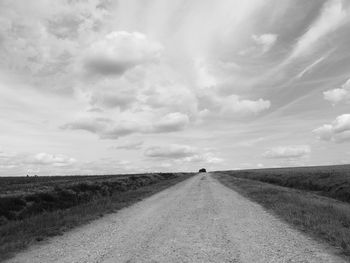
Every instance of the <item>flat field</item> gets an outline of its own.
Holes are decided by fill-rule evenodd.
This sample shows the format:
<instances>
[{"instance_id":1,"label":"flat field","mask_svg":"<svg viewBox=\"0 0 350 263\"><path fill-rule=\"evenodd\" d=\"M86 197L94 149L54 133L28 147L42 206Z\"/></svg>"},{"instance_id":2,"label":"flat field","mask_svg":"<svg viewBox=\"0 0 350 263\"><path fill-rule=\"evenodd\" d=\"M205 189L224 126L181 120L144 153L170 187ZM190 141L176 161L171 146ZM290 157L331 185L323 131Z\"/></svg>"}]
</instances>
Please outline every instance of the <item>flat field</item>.
<instances>
[{"instance_id":1,"label":"flat field","mask_svg":"<svg viewBox=\"0 0 350 263\"><path fill-rule=\"evenodd\" d=\"M306 167L284 168L258 169L233 171L222 171L221 173L232 175L237 178L250 179L291 188L312 191L319 194L346 202L350 202L350 165L338 165L336 166L322 166Z\"/></svg>"},{"instance_id":2,"label":"flat field","mask_svg":"<svg viewBox=\"0 0 350 263\"><path fill-rule=\"evenodd\" d=\"M22 249L35 242L40 242L50 236L60 235L67 230L102 216L106 213L114 212L118 210L190 177L192 173L150 173L148 174L120 175L90 176L65 176L43 177L0 177L0 261L8 257L15 252Z\"/></svg>"},{"instance_id":3,"label":"flat field","mask_svg":"<svg viewBox=\"0 0 350 263\"><path fill-rule=\"evenodd\" d=\"M291 225L319 240L341 249L346 256L350 255L350 165L342 165L344 166L306 167L250 170L243 170L216 172L215 175L223 184L237 191L248 198L258 203L270 212Z\"/></svg>"}]
</instances>

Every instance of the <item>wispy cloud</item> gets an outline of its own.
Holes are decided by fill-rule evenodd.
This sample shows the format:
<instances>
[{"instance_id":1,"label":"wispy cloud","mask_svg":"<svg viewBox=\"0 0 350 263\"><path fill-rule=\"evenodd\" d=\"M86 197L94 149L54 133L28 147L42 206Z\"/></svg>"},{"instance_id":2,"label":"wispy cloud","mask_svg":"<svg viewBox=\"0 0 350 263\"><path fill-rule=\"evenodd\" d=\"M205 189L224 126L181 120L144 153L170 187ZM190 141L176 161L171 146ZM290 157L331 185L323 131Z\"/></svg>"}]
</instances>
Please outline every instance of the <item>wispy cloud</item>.
<instances>
[{"instance_id":1,"label":"wispy cloud","mask_svg":"<svg viewBox=\"0 0 350 263\"><path fill-rule=\"evenodd\" d=\"M169 1L165 4L159 1L120 0L117 5L112 1L97 0L85 1L58 1L42 0L29 3L16 0L0 2L0 112L1 124L0 143L3 147L2 170L10 174L22 174L30 169L45 174L80 170L89 173L114 170L126 172L156 169L195 169L207 163L213 169L230 169L233 161L242 167L255 166L260 163L268 167L290 159L316 163L324 162L325 155L319 141L315 141L309 131L333 118L337 118L314 132L327 143L347 141L347 131L339 131L338 124L346 122L346 107L349 100L349 83L339 86L348 76L349 62L347 58L349 51L347 30L349 25L349 4L344 0L306 1L253 0L189 1ZM340 158L347 145L338 143L328 150L335 163ZM312 144L313 154L307 155L305 148L294 147ZM19 152L14 156L6 156L10 152ZM322 99L322 94L324 99L332 103L333 108ZM298 153L309 158L297 158ZM270 148L280 144L282 148Z\"/></svg>"},{"instance_id":2,"label":"wispy cloud","mask_svg":"<svg viewBox=\"0 0 350 263\"><path fill-rule=\"evenodd\" d=\"M327 55L326 55L324 56L323 56L319 58L315 61L309 65L297 75L297 78L301 78L306 74L310 72L315 67L327 58Z\"/></svg>"},{"instance_id":3,"label":"wispy cloud","mask_svg":"<svg viewBox=\"0 0 350 263\"><path fill-rule=\"evenodd\" d=\"M143 145L143 141L139 141L137 140L131 141L127 140L127 141L122 142L118 144L115 146L109 147L112 149L130 150L136 150L141 149L142 145Z\"/></svg>"},{"instance_id":4,"label":"wispy cloud","mask_svg":"<svg viewBox=\"0 0 350 263\"><path fill-rule=\"evenodd\" d=\"M321 12L316 20L310 25L308 29L298 40L295 46L288 59L289 60L294 59L309 53L315 50L316 46L320 44L321 39L330 33L336 30L345 23L348 19L348 12L345 8L342 0L330 0L325 3Z\"/></svg>"}]
</instances>

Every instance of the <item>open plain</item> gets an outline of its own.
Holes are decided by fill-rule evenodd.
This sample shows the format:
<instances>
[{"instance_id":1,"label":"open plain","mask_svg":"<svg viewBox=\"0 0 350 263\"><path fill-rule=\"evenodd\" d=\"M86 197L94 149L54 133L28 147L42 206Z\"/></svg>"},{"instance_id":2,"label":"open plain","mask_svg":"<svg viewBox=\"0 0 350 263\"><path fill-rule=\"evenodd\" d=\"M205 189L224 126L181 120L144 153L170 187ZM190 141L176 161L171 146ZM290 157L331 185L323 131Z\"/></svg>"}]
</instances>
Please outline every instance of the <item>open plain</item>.
<instances>
[{"instance_id":1,"label":"open plain","mask_svg":"<svg viewBox=\"0 0 350 263\"><path fill-rule=\"evenodd\" d=\"M197 175L116 213L108 215L87 225L75 229L62 236L54 237L45 244L35 246L30 249L19 254L7 263L14 263L41 262L45 263L62 262L173 262L240 262L244 263L259 262L347 262L336 254L335 250L308 237L268 213L259 205L250 201L234 191L221 184L210 173Z\"/></svg>"}]
</instances>

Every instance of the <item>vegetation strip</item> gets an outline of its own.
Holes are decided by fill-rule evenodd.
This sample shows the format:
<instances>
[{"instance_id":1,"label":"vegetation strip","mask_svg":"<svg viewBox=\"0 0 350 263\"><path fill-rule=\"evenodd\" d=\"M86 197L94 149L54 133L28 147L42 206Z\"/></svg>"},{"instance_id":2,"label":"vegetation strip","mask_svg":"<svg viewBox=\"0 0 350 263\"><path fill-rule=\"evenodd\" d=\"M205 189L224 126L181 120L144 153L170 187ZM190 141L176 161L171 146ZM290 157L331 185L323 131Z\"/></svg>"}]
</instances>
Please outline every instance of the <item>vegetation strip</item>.
<instances>
[{"instance_id":1,"label":"vegetation strip","mask_svg":"<svg viewBox=\"0 0 350 263\"><path fill-rule=\"evenodd\" d=\"M84 224L100 217L107 213L115 212L120 209L141 200L188 178L194 174L156 174L136 175L120 177L116 176L92 177L87 176L74 179L68 178L62 182L61 179L52 183L50 178L45 179L41 178L45 185L45 191L29 192L23 189L24 194L19 196L12 196L9 190L6 196L0 196L0 210L2 221L0 225L0 261L7 259L16 252L25 248L32 243L39 242L50 236L60 235L65 231L77 226ZM56 187L47 187L47 181L50 181L50 186L56 185ZM25 187L28 183L23 183L21 187ZM16 194L20 187L16 186ZM37 189L42 189L42 181L39 188ZM38 185L34 184L33 189Z\"/></svg>"},{"instance_id":2,"label":"vegetation strip","mask_svg":"<svg viewBox=\"0 0 350 263\"><path fill-rule=\"evenodd\" d=\"M338 249L344 257L350 258L350 205L336 200L316 195L310 192L292 189L252 180L239 178L235 177L235 171L230 174L217 172L215 175L221 183L235 190L244 196L260 204L269 211L273 213L286 222L296 227L300 230L323 242L325 242Z\"/></svg>"},{"instance_id":3,"label":"vegetation strip","mask_svg":"<svg viewBox=\"0 0 350 263\"><path fill-rule=\"evenodd\" d=\"M220 172L234 175L236 177L247 179L256 180L268 183L287 187L316 192L319 194L346 202L350 202L350 165L335 165L331 166L302 167L284 168L256 169L248 170L228 171Z\"/></svg>"}]
</instances>

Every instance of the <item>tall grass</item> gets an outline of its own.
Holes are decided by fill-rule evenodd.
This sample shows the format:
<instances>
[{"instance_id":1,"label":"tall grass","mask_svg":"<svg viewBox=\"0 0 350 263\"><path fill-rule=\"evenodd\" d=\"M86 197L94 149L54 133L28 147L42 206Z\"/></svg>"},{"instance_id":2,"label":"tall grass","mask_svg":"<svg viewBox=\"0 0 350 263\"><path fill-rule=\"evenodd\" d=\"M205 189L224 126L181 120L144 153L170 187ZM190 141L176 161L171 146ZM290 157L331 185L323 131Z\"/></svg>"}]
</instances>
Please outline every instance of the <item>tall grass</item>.
<instances>
[{"instance_id":1,"label":"tall grass","mask_svg":"<svg viewBox=\"0 0 350 263\"><path fill-rule=\"evenodd\" d=\"M146 174L118 177L87 177L79 178L79 180L73 180L69 178L57 180L53 180L48 177L46 182L43 177L38 183L36 180L27 182L27 178L21 180L16 179L15 187L11 185L6 186L7 194L2 193L0 197L0 225L7 221L16 220L21 220L45 212L53 211L61 209L66 209L77 205L113 195L116 192L121 192L151 184L159 181L177 177L178 175L170 173L164 173L156 174ZM28 182L31 186L31 191L27 190ZM20 192L21 186L23 190Z\"/></svg>"},{"instance_id":2,"label":"tall grass","mask_svg":"<svg viewBox=\"0 0 350 263\"><path fill-rule=\"evenodd\" d=\"M59 235L68 230L74 227L84 224L100 217L107 213L114 212L190 177L194 174L150 174L148 175L136 176L126 179L130 183L124 182L121 189L119 182L117 187L112 188L114 182L100 181L92 185L91 181L86 185L81 183L77 184L67 184L65 188L59 187L50 192L30 194L30 198L24 197L20 197L27 202L33 202L39 209L30 210L33 212L24 214L18 213L15 217L5 220L0 227L0 261L8 258L16 252L23 249L32 244L37 242L41 242L48 237ZM17 203L16 199L12 199L10 203ZM23 203L19 203L18 207L23 208ZM60 195L61 191L67 192L66 194ZM104 187L110 183L110 188ZM103 190L106 194L102 194ZM51 208L48 204L52 204Z\"/></svg>"}]
</instances>

